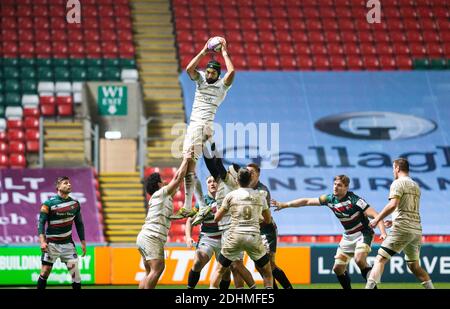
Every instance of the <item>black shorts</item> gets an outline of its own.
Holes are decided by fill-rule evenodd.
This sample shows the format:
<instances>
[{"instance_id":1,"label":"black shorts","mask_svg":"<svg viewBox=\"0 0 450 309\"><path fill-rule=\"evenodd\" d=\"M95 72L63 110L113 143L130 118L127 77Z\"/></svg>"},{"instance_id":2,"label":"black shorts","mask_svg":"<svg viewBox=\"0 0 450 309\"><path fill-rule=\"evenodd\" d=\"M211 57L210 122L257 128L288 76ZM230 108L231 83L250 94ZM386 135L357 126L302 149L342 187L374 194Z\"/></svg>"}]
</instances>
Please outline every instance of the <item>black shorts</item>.
<instances>
[{"instance_id":1,"label":"black shorts","mask_svg":"<svg viewBox=\"0 0 450 309\"><path fill-rule=\"evenodd\" d=\"M260 227L261 234L263 238L263 241L267 241L271 253L275 253L276 252L277 244L277 237L278 233L277 230L277 226L274 224L261 224Z\"/></svg>"}]
</instances>

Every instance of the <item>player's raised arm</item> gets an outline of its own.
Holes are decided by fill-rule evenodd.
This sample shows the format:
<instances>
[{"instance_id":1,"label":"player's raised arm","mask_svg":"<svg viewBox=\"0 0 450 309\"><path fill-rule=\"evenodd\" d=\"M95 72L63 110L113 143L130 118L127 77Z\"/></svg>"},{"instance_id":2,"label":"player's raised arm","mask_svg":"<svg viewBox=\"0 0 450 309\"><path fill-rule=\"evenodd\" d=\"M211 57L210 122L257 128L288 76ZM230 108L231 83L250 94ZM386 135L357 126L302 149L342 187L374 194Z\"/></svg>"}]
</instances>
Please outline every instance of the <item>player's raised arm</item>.
<instances>
[{"instance_id":1,"label":"player's raised arm","mask_svg":"<svg viewBox=\"0 0 450 309\"><path fill-rule=\"evenodd\" d=\"M234 65L232 63L230 58L228 54L227 45L225 39L222 39L222 46L221 51L222 49L222 55L225 61L226 66L227 68L227 72L224 77L224 85L228 87L232 84L234 79L235 73Z\"/></svg>"},{"instance_id":2,"label":"player's raised arm","mask_svg":"<svg viewBox=\"0 0 450 309\"><path fill-rule=\"evenodd\" d=\"M203 48L190 62L187 66L186 69L186 71L192 80L194 81L198 80L199 76L199 74L197 70L196 70L198 65L203 57L207 54L208 50L208 41Z\"/></svg>"},{"instance_id":3,"label":"player's raised arm","mask_svg":"<svg viewBox=\"0 0 450 309\"><path fill-rule=\"evenodd\" d=\"M383 219L392 213L397 207L399 203L399 198L395 197L393 198L391 198L389 202L379 214L375 216L375 218L370 222L370 226L373 228L378 225L379 222L382 222L384 225L383 220Z\"/></svg>"},{"instance_id":4,"label":"player's raised arm","mask_svg":"<svg viewBox=\"0 0 450 309\"><path fill-rule=\"evenodd\" d=\"M295 207L314 206L320 206L321 204L320 199L318 198L302 198L294 200L287 202L279 202L273 199L271 201L271 205L277 208L274 210L277 211L287 208Z\"/></svg>"},{"instance_id":5,"label":"player's raised arm","mask_svg":"<svg viewBox=\"0 0 450 309\"><path fill-rule=\"evenodd\" d=\"M192 156L192 152L191 151L187 151L183 156L183 160L179 168L176 172L174 176L167 186L167 192L169 195L173 195L177 190L187 171L188 164Z\"/></svg>"}]
</instances>

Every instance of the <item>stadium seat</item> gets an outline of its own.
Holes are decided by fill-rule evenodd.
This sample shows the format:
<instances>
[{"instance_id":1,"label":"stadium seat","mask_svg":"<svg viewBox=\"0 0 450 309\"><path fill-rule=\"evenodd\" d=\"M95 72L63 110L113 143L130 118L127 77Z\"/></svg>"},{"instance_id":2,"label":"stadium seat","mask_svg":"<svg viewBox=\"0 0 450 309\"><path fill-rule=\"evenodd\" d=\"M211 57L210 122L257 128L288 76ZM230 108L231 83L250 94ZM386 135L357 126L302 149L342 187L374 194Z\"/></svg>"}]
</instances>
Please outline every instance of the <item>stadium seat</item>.
<instances>
[{"instance_id":1,"label":"stadium seat","mask_svg":"<svg viewBox=\"0 0 450 309\"><path fill-rule=\"evenodd\" d=\"M25 132L25 139L28 141L34 141L39 140L39 130L35 129L26 129Z\"/></svg>"},{"instance_id":2,"label":"stadium seat","mask_svg":"<svg viewBox=\"0 0 450 309\"><path fill-rule=\"evenodd\" d=\"M263 60L259 57L250 57L247 59L247 63L250 70L262 70L264 65Z\"/></svg>"},{"instance_id":3,"label":"stadium seat","mask_svg":"<svg viewBox=\"0 0 450 309\"><path fill-rule=\"evenodd\" d=\"M9 158L7 154L5 153L0 153L0 169L4 169L9 167Z\"/></svg>"},{"instance_id":4,"label":"stadium seat","mask_svg":"<svg viewBox=\"0 0 450 309\"><path fill-rule=\"evenodd\" d=\"M11 168L25 168L26 166L26 159L24 155L20 153L11 153L9 159L9 164Z\"/></svg>"},{"instance_id":5,"label":"stadium seat","mask_svg":"<svg viewBox=\"0 0 450 309\"><path fill-rule=\"evenodd\" d=\"M64 117L73 116L73 105L71 104L58 104L57 107L58 115Z\"/></svg>"},{"instance_id":6,"label":"stadium seat","mask_svg":"<svg viewBox=\"0 0 450 309\"><path fill-rule=\"evenodd\" d=\"M315 70L330 70L331 66L330 67L330 62L328 56L318 55L313 57L314 61L314 66Z\"/></svg>"},{"instance_id":7,"label":"stadium seat","mask_svg":"<svg viewBox=\"0 0 450 309\"><path fill-rule=\"evenodd\" d=\"M347 65L350 71L351 70L360 70L364 67L363 62L359 55L348 55L347 58Z\"/></svg>"},{"instance_id":8,"label":"stadium seat","mask_svg":"<svg viewBox=\"0 0 450 309\"><path fill-rule=\"evenodd\" d=\"M13 141L23 141L25 137L24 133L22 129L9 129L6 134L7 138L10 142Z\"/></svg>"},{"instance_id":9,"label":"stadium seat","mask_svg":"<svg viewBox=\"0 0 450 309\"><path fill-rule=\"evenodd\" d=\"M381 69L386 70L395 70L396 68L396 64L395 57L390 55L381 55L379 58Z\"/></svg>"},{"instance_id":10,"label":"stadium seat","mask_svg":"<svg viewBox=\"0 0 450 309\"><path fill-rule=\"evenodd\" d=\"M25 143L21 141L13 140L9 142L9 152L12 153L16 153L25 154Z\"/></svg>"}]
</instances>

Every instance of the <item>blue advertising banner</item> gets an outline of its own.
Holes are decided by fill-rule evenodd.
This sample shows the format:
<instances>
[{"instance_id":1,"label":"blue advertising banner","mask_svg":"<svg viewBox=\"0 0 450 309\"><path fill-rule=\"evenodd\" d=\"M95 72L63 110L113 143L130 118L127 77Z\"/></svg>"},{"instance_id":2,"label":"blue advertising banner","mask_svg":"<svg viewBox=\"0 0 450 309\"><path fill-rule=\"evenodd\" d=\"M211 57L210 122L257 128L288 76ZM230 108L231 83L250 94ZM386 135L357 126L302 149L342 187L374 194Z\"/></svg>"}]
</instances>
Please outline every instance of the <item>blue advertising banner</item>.
<instances>
[{"instance_id":1,"label":"blue advertising banner","mask_svg":"<svg viewBox=\"0 0 450 309\"><path fill-rule=\"evenodd\" d=\"M391 161L400 156L408 158L411 165L411 175L418 183L422 189L421 211L424 234L450 234L450 72L412 72L237 72L235 80L224 101L217 110L214 140L223 151L227 163L235 162L243 164L255 162L262 166L261 180L269 187L273 198L282 201L303 197L315 197L332 192L333 176L346 173L351 179L350 189L379 211L386 205L390 184L393 179ZM339 222L329 210L321 207L306 207L299 209L289 209L274 213L280 234L340 234L343 230ZM183 87L186 110L189 119L194 98L195 86L185 72L179 77ZM199 178L204 180L209 173L201 160L198 169Z\"/></svg>"},{"instance_id":2,"label":"blue advertising banner","mask_svg":"<svg viewBox=\"0 0 450 309\"><path fill-rule=\"evenodd\" d=\"M429 273L434 282L450 282L450 246L442 245L423 245L421 249L421 258L420 262L422 267ZM311 246L311 283L337 283L336 277L332 270L334 262L334 258L337 247L337 246ZM386 266L382 278L382 282L417 282L417 280L408 268L403 254L394 256ZM365 282L353 258L348 266L348 270L352 282ZM373 265L379 246L374 244L367 260L370 265Z\"/></svg>"}]
</instances>

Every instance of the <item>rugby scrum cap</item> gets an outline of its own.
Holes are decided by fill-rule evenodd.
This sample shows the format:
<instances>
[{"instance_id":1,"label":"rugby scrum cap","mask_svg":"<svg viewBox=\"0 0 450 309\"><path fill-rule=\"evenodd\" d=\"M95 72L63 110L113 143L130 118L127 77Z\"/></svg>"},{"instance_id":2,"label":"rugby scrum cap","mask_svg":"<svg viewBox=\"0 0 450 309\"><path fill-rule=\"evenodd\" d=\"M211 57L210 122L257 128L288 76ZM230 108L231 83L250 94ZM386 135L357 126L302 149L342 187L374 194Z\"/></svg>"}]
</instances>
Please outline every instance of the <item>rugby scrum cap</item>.
<instances>
[{"instance_id":1,"label":"rugby scrum cap","mask_svg":"<svg viewBox=\"0 0 450 309\"><path fill-rule=\"evenodd\" d=\"M221 64L215 60L210 60L212 61L209 61L206 67L206 68L210 68L215 69L218 73L220 76L221 72Z\"/></svg>"}]
</instances>

